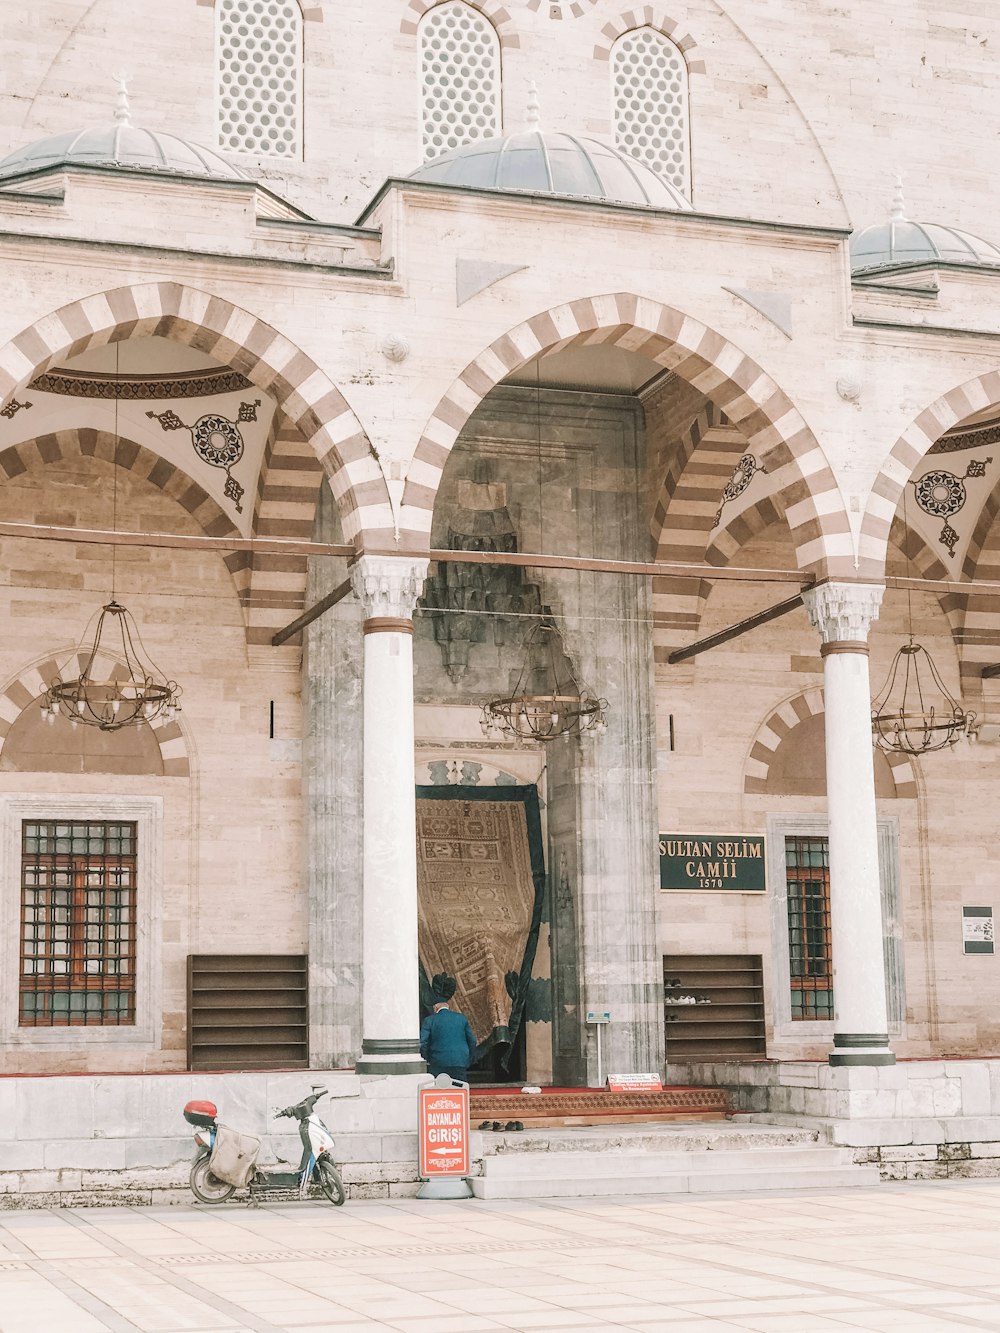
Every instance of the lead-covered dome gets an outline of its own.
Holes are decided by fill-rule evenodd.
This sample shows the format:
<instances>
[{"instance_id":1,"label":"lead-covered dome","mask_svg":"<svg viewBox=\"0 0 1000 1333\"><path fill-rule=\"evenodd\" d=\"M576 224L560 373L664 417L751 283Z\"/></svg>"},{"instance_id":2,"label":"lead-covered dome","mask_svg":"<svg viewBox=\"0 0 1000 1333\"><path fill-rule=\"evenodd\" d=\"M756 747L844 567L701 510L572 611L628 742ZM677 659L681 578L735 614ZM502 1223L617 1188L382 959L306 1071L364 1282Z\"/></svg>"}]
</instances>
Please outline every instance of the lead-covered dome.
<instances>
[{"instance_id":1,"label":"lead-covered dome","mask_svg":"<svg viewBox=\"0 0 1000 1333\"><path fill-rule=\"evenodd\" d=\"M539 128L530 128L519 134L479 140L434 158L411 174L410 179L463 187L593 199L658 208L690 211L691 205L683 194L642 162L599 141L559 132L543 133Z\"/></svg>"},{"instance_id":2,"label":"lead-covered dome","mask_svg":"<svg viewBox=\"0 0 1000 1333\"><path fill-rule=\"evenodd\" d=\"M870 226L854 233L850 240L851 269L854 274L864 274L905 265L931 265L939 263L1000 266L1000 248L989 242L954 228L940 224L916 222L906 217L903 203L901 186L897 185L892 212L888 221Z\"/></svg>"},{"instance_id":3,"label":"lead-covered dome","mask_svg":"<svg viewBox=\"0 0 1000 1333\"><path fill-rule=\"evenodd\" d=\"M114 120L103 125L64 133L28 144L0 160L0 179L48 168L79 165L110 167L231 180L246 178L246 173L230 164L218 153L168 132L154 131L135 126L131 122L127 96L123 88L120 94Z\"/></svg>"}]
</instances>

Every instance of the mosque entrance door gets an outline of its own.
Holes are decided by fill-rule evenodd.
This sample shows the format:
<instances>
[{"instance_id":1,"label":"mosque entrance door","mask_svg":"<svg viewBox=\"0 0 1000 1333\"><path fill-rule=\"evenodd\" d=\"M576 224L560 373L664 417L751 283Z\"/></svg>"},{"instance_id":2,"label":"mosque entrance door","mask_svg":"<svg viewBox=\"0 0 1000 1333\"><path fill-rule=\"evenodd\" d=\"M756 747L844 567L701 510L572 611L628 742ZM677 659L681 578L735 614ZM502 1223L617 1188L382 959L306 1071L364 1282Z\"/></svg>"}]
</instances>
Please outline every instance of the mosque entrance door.
<instances>
[{"instance_id":1,"label":"mosque entrance door","mask_svg":"<svg viewBox=\"0 0 1000 1333\"><path fill-rule=\"evenodd\" d=\"M524 1077L523 1021L542 914L545 877L537 790L533 785L481 788L446 786L417 786L417 859L422 1011L431 1009L430 978L441 971L456 977L457 989L452 1005L466 1014L478 1042L477 1071L484 1081L502 1081Z\"/></svg>"}]
</instances>

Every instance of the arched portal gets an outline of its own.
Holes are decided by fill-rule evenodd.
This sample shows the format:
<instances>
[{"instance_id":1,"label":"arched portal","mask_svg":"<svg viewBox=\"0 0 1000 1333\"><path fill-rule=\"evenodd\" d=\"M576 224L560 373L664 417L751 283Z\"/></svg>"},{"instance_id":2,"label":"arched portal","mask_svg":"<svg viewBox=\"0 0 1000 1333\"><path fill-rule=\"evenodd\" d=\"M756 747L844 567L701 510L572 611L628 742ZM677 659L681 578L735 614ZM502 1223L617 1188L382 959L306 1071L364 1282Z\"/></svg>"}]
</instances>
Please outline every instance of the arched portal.
<instances>
[{"instance_id":1,"label":"arched portal","mask_svg":"<svg viewBox=\"0 0 1000 1333\"><path fill-rule=\"evenodd\" d=\"M345 540L377 544L393 534L391 507L384 479L365 431L338 389L316 363L274 328L250 312L206 292L171 281L116 288L71 303L35 322L0 349L0 396L4 401L58 360L77 356L93 347L137 337L160 336L191 346L238 370L276 399L282 412L305 437L323 467L341 511Z\"/></svg>"},{"instance_id":2,"label":"arched portal","mask_svg":"<svg viewBox=\"0 0 1000 1333\"><path fill-rule=\"evenodd\" d=\"M496 385L540 354L576 346L615 346L647 358L703 392L741 431L783 494L800 568L828 575L854 575L853 543L836 480L814 435L788 397L753 360L717 333L682 312L629 292L574 301L542 312L497 339L468 365L435 409L417 446L402 499L401 528L415 548L427 549L435 496L447 457L473 411Z\"/></svg>"}]
</instances>

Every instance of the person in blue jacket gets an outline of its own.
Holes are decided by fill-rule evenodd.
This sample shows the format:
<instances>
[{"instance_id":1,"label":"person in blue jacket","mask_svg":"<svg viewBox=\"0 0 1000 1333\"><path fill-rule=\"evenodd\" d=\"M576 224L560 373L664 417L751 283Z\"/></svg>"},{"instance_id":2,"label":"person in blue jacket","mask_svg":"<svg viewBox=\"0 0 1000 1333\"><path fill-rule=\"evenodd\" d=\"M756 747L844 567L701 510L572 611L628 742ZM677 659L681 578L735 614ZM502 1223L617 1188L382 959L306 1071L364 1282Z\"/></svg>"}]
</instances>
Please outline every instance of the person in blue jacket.
<instances>
[{"instance_id":1,"label":"person in blue jacket","mask_svg":"<svg viewBox=\"0 0 1000 1333\"><path fill-rule=\"evenodd\" d=\"M467 1081L468 1067L476 1059L477 1043L466 1016L448 1007L458 985L453 977L443 973L434 975L432 982L434 1005L432 1012L423 1021L420 1032L420 1054L428 1064L429 1072L434 1076L444 1073L459 1081Z\"/></svg>"}]
</instances>

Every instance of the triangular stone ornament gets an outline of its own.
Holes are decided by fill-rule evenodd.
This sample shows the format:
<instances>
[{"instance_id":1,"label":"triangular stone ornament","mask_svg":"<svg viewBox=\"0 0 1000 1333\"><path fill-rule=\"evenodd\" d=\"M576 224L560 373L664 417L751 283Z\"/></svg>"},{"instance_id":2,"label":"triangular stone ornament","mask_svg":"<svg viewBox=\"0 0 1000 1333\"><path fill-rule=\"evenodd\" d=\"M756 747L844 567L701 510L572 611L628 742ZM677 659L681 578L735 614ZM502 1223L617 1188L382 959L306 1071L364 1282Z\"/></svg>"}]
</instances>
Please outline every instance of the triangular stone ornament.
<instances>
[{"instance_id":1,"label":"triangular stone ornament","mask_svg":"<svg viewBox=\"0 0 1000 1333\"><path fill-rule=\"evenodd\" d=\"M459 256L456 260L456 289L457 305L460 306L476 295L508 276L526 269L527 265L496 262L480 259L466 259Z\"/></svg>"},{"instance_id":2,"label":"triangular stone ornament","mask_svg":"<svg viewBox=\"0 0 1000 1333\"><path fill-rule=\"evenodd\" d=\"M769 320L789 338L793 338L792 313L792 298L788 295L778 292L762 292L736 287L724 287L724 290L744 301L759 313Z\"/></svg>"}]
</instances>

